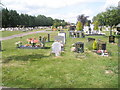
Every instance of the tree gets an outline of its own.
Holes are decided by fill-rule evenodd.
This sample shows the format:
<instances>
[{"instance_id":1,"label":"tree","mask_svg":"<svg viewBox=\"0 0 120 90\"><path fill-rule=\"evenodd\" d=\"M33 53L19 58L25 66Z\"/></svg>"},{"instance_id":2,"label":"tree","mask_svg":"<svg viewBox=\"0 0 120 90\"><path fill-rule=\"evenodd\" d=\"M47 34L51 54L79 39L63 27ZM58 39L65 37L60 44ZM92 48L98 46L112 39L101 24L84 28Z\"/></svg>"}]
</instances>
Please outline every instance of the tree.
<instances>
[{"instance_id":1,"label":"tree","mask_svg":"<svg viewBox=\"0 0 120 90\"><path fill-rule=\"evenodd\" d=\"M76 27L77 30L80 31L82 30L82 23L79 21L78 20Z\"/></svg>"},{"instance_id":2,"label":"tree","mask_svg":"<svg viewBox=\"0 0 120 90\"><path fill-rule=\"evenodd\" d=\"M8 15L9 12L7 8L6 9L2 9L2 25L4 28L8 27L8 22L9 24L8 20L9 22L9 13Z\"/></svg>"},{"instance_id":3,"label":"tree","mask_svg":"<svg viewBox=\"0 0 120 90\"><path fill-rule=\"evenodd\" d=\"M82 29L83 29L85 24L86 24L88 20L87 21L88 16L84 16L84 14L80 15L78 15L77 20L78 22L79 20L82 24Z\"/></svg>"},{"instance_id":4,"label":"tree","mask_svg":"<svg viewBox=\"0 0 120 90\"><path fill-rule=\"evenodd\" d=\"M9 21L8 19L9 24L7 24L11 27L15 27L20 24L19 21L19 13L18 15L17 11L13 10L10 10L8 14L9 14Z\"/></svg>"},{"instance_id":5,"label":"tree","mask_svg":"<svg viewBox=\"0 0 120 90\"><path fill-rule=\"evenodd\" d=\"M3 7L2 12L2 26L5 27L12 27L23 26L28 27L43 26L50 26L54 25L56 27L60 26L60 25L64 27L67 23L63 20L57 19L52 19L51 17L47 17L43 15L39 15L36 17L37 16L33 16L26 14L18 14L16 10L9 10L6 8L5 10Z\"/></svg>"},{"instance_id":6,"label":"tree","mask_svg":"<svg viewBox=\"0 0 120 90\"><path fill-rule=\"evenodd\" d=\"M100 13L93 17L93 21L98 21L100 25L105 26L110 26L111 27L110 31L110 35L112 35L112 27L115 26L120 23L120 9L117 7L110 7L108 8L107 8L105 12Z\"/></svg>"},{"instance_id":7,"label":"tree","mask_svg":"<svg viewBox=\"0 0 120 90\"><path fill-rule=\"evenodd\" d=\"M98 30L99 28L99 23L100 22L96 21L94 23L94 30Z\"/></svg>"}]
</instances>

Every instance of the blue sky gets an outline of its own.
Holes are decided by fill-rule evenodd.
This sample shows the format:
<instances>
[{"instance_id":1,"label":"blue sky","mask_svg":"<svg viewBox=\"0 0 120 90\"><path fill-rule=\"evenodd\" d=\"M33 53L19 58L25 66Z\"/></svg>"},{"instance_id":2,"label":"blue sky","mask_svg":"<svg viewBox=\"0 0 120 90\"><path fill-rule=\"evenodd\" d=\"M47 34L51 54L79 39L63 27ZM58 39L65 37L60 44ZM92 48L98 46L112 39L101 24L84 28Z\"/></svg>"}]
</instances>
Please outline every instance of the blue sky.
<instances>
[{"instance_id":1,"label":"blue sky","mask_svg":"<svg viewBox=\"0 0 120 90\"><path fill-rule=\"evenodd\" d=\"M63 19L68 22L71 22L76 23L77 19L77 16L83 14L85 14L85 16L89 16L89 20L90 19L94 18L92 17L103 11L105 11L106 8L110 6L117 6L119 0L3 0L0 2L5 5L8 9L12 9L17 11L17 12L31 15L35 15L36 16L40 14L45 15L45 16L54 18Z\"/></svg>"}]
</instances>

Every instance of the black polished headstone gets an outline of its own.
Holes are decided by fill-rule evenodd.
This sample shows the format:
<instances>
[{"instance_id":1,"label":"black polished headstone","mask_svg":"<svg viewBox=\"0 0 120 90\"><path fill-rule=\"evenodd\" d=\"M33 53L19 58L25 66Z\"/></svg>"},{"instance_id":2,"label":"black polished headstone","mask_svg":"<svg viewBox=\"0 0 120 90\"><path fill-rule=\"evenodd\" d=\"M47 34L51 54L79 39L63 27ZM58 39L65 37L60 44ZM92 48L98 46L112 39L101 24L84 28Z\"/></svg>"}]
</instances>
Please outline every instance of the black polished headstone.
<instances>
[{"instance_id":1,"label":"black polished headstone","mask_svg":"<svg viewBox=\"0 0 120 90\"><path fill-rule=\"evenodd\" d=\"M115 43L115 36L109 36L109 43Z\"/></svg>"},{"instance_id":2,"label":"black polished headstone","mask_svg":"<svg viewBox=\"0 0 120 90\"><path fill-rule=\"evenodd\" d=\"M80 42L76 42L78 43L75 43L76 52L79 53L83 53L84 51L84 43Z\"/></svg>"},{"instance_id":3,"label":"black polished headstone","mask_svg":"<svg viewBox=\"0 0 120 90\"><path fill-rule=\"evenodd\" d=\"M98 42L97 45L97 49L100 50L106 50L106 42Z\"/></svg>"}]
</instances>

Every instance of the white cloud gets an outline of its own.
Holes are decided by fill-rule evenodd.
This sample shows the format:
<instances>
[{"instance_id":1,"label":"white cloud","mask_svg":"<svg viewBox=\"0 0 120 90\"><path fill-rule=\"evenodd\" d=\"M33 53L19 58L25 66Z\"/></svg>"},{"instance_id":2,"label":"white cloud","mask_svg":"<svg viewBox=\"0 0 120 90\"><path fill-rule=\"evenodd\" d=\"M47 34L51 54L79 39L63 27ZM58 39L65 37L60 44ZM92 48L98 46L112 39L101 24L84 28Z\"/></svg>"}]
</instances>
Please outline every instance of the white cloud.
<instances>
[{"instance_id":1,"label":"white cloud","mask_svg":"<svg viewBox=\"0 0 120 90\"><path fill-rule=\"evenodd\" d=\"M106 1L106 5L105 3L104 7L108 5L109 3L109 1L113 1L115 0L3 0L2 3L9 9L17 10L20 13L26 13L32 15L36 15L41 14L52 17L53 18L65 19L67 21L76 22L77 20L77 15L83 14L88 15L89 15L91 20L91 16L93 16L94 11L87 7L86 6L83 10L79 11L76 11L68 12L64 14L62 14L58 12L57 14L55 13L51 14L52 12L52 11L57 9L58 11L61 8L65 8L69 6L73 7L71 6L75 5L74 6L78 4L81 5L84 3L88 4L86 3L96 2L101 3L99 2L104 2ZM49 13L50 11L51 13ZM86 8L88 9L85 9Z\"/></svg>"},{"instance_id":2,"label":"white cloud","mask_svg":"<svg viewBox=\"0 0 120 90\"><path fill-rule=\"evenodd\" d=\"M59 8L72 5L79 3L83 3L84 1L84 3L93 2L102 2L105 0L3 0L5 1L1 1L5 4L7 5L5 6L9 6L9 4L14 5L12 6L16 5L15 6L19 5L24 6L37 6L51 8Z\"/></svg>"},{"instance_id":3,"label":"white cloud","mask_svg":"<svg viewBox=\"0 0 120 90\"><path fill-rule=\"evenodd\" d=\"M102 6L100 11L105 11L107 7L108 9L110 6L114 6L117 7L118 5L119 0L106 0L105 4L103 5L105 6Z\"/></svg>"},{"instance_id":4,"label":"white cloud","mask_svg":"<svg viewBox=\"0 0 120 90\"><path fill-rule=\"evenodd\" d=\"M79 12L71 12L64 14L52 14L48 16L53 17L54 17L54 20L56 18L63 19L68 22L71 22L76 23L77 21L77 16L83 14L85 14L85 16L89 15L89 18L87 19L92 20L93 10L89 9L85 9L87 10L83 10Z\"/></svg>"}]
</instances>

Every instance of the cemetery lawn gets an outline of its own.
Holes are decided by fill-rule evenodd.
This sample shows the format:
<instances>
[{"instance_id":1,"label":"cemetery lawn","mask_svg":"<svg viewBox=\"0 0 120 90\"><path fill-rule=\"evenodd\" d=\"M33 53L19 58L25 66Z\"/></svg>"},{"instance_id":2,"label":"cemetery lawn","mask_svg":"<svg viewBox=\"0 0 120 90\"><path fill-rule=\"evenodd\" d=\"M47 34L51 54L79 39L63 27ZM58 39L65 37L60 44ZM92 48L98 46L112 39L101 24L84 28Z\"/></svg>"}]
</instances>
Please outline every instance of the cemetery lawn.
<instances>
[{"instance_id":1,"label":"cemetery lawn","mask_svg":"<svg viewBox=\"0 0 120 90\"><path fill-rule=\"evenodd\" d=\"M52 48L48 49L19 49L15 48L15 42L19 41L19 40L23 41L23 45L27 43L26 39L30 37L34 37L38 38L40 35L45 36L47 36L47 34L43 33L24 36L22 39L18 37L10 40L6 40L2 42L3 46L2 57L2 86L8 87L21 88L118 88L118 47L116 43L112 44L108 43L108 37L106 36L92 36L93 37L97 39L100 39L107 42L107 49L110 53L110 57L103 57L96 54L90 50L88 49L89 43L87 43L87 38L91 36L86 36L85 38L69 38L68 33L67 31L67 39L65 47L65 52L63 52L61 57L54 57L54 56L50 54ZM83 54L71 52L70 49L73 43L78 42L76 41L80 41L85 43L85 51ZM51 47L52 44L54 39L54 36L56 36L58 32L56 31L51 33L51 42L47 42L46 45L47 47ZM117 40L116 38L116 42L118 42Z\"/></svg>"},{"instance_id":2,"label":"cemetery lawn","mask_svg":"<svg viewBox=\"0 0 120 90\"><path fill-rule=\"evenodd\" d=\"M45 29L37 29L39 30L26 31L27 32L21 31L0 31L0 37L6 37L11 36L16 34L20 34L24 33L37 31L43 30Z\"/></svg>"}]
</instances>

